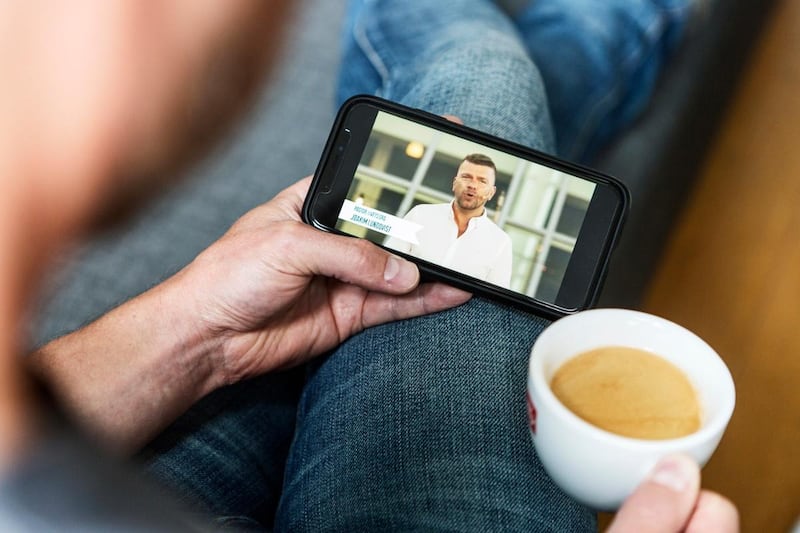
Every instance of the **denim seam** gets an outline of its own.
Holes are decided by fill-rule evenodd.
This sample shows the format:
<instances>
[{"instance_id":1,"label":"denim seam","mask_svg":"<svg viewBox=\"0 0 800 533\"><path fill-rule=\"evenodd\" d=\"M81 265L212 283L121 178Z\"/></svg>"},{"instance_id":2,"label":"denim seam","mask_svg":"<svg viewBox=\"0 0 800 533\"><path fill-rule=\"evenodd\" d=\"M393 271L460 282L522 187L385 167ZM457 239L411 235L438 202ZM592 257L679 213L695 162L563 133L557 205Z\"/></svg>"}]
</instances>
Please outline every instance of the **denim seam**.
<instances>
[{"instance_id":1,"label":"denim seam","mask_svg":"<svg viewBox=\"0 0 800 533\"><path fill-rule=\"evenodd\" d=\"M689 8L683 7L669 7L665 8L660 8L658 17L645 27L644 34L648 43L653 43L657 42L657 34L664 33L664 29L668 27L665 19L676 18L680 18L684 15L681 13ZM638 54L635 50L623 61L623 65L628 66L634 62Z\"/></svg>"},{"instance_id":2,"label":"denim seam","mask_svg":"<svg viewBox=\"0 0 800 533\"><path fill-rule=\"evenodd\" d=\"M658 41L655 37L659 31L666 27L663 21L663 16L657 16L655 20L645 27L643 33L645 42L650 45ZM640 65L643 61L643 57L650 57L642 54L639 48L631 52L622 62L622 63L625 68L631 67L636 64L638 59Z\"/></svg>"},{"instance_id":3,"label":"denim seam","mask_svg":"<svg viewBox=\"0 0 800 533\"><path fill-rule=\"evenodd\" d=\"M384 88L389 84L390 74L388 69L375 48L370 41L364 24L363 16L359 16L354 24L353 35L358 46L381 77Z\"/></svg>"},{"instance_id":4,"label":"denim seam","mask_svg":"<svg viewBox=\"0 0 800 533\"><path fill-rule=\"evenodd\" d=\"M621 97L620 92L620 87L617 83L613 88L608 91L586 114L587 118L579 129L574 141L573 146L585 146L591 136L591 132L596 130L598 125L602 122L602 117L610 112L613 107L615 101L619 101ZM647 42L650 43L654 42L654 37L661 30L666 27L664 20L665 13L662 11L660 16L658 17L644 29L644 35ZM640 65L644 63L646 57L650 57L653 53L643 56L638 50L631 53L623 62L624 67L628 68L637 63ZM579 156L572 149L569 154L562 154L569 157L575 157ZM677 8L669 11L679 11Z\"/></svg>"},{"instance_id":5,"label":"denim seam","mask_svg":"<svg viewBox=\"0 0 800 533\"><path fill-rule=\"evenodd\" d=\"M606 115L612 107L614 102L619 100L620 89L619 84L615 84L611 89L594 104L586 114L586 119L576 135L569 153L560 155L570 158L578 157L580 154L575 153L575 147L586 147L589 139L593 132L597 131L597 125L602 121L602 117Z\"/></svg>"}]
</instances>

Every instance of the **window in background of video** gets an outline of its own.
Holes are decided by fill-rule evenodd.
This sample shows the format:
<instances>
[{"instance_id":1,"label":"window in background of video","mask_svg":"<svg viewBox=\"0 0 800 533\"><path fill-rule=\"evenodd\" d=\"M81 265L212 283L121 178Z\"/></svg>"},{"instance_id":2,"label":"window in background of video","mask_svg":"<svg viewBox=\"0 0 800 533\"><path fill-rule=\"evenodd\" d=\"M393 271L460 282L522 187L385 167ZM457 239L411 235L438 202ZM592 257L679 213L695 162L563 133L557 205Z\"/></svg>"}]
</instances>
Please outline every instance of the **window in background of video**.
<instances>
[{"instance_id":1,"label":"window in background of video","mask_svg":"<svg viewBox=\"0 0 800 533\"><path fill-rule=\"evenodd\" d=\"M511 237L513 252L511 289L547 301L554 302L594 190L592 183L476 144L382 112L377 117L348 196L353 202L401 217L417 204L450 202L452 198L452 182L459 164L465 155L477 152L489 155L497 166L496 181L497 192L486 206L488 216ZM345 232L383 243L386 235L348 222L340 222L338 227Z\"/></svg>"}]
</instances>

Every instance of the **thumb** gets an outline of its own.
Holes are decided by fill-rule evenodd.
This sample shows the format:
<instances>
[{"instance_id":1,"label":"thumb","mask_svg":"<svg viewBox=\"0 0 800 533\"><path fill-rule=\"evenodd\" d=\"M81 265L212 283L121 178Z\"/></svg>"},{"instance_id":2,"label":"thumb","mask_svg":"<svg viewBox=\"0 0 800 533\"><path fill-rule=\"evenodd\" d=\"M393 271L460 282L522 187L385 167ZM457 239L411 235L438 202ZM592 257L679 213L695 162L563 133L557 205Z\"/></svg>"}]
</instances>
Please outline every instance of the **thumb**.
<instances>
[{"instance_id":1,"label":"thumb","mask_svg":"<svg viewBox=\"0 0 800 533\"><path fill-rule=\"evenodd\" d=\"M684 530L698 499L700 482L699 467L692 459L684 455L671 455L658 462L653 470L644 481L624 503L617 513L607 532L614 533L641 532L668 533L676 533Z\"/></svg>"},{"instance_id":2,"label":"thumb","mask_svg":"<svg viewBox=\"0 0 800 533\"><path fill-rule=\"evenodd\" d=\"M308 273L319 274L359 286L365 289L394 294L404 294L416 288L419 282L419 270L413 263L386 251L366 240L329 234L307 227L306 236L302 250L297 250L296 260L302 260Z\"/></svg>"}]
</instances>

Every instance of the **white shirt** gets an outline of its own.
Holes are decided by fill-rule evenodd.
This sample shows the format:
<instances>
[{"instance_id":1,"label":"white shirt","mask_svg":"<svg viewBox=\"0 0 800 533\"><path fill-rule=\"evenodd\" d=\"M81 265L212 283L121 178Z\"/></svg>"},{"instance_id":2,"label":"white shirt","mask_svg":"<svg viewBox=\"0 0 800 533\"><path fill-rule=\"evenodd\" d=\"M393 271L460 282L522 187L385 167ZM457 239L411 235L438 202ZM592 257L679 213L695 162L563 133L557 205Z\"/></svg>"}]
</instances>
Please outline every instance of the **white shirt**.
<instances>
[{"instance_id":1,"label":"white shirt","mask_svg":"<svg viewBox=\"0 0 800 533\"><path fill-rule=\"evenodd\" d=\"M404 252L451 269L507 288L510 286L512 267L512 247L510 237L492 221L487 217L485 209L481 216L470 219L466 230L459 238L452 203L445 204L427 204L417 205L408 212L404 219L419 224L423 228L416 234L420 244L415 244L392 237L386 241L386 246L398 251Z\"/></svg>"}]
</instances>

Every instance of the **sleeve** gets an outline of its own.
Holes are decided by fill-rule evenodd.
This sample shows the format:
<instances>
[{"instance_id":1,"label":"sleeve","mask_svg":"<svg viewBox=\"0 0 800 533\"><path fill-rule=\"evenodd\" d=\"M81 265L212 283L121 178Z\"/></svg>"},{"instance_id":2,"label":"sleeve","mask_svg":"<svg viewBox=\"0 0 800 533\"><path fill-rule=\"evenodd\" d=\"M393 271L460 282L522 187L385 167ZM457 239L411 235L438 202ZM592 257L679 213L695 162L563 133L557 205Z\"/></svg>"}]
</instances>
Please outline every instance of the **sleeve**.
<instances>
[{"instance_id":1,"label":"sleeve","mask_svg":"<svg viewBox=\"0 0 800 533\"><path fill-rule=\"evenodd\" d=\"M211 518L178 502L173 495L145 478L130 465L105 456L101 450L70 427L61 414L48 412L39 429L39 438L26 450L25 455L9 470L0 474L0 531L87 531L208 532L217 531Z\"/></svg>"},{"instance_id":2,"label":"sleeve","mask_svg":"<svg viewBox=\"0 0 800 533\"><path fill-rule=\"evenodd\" d=\"M387 236L383 241L383 245L391 249L399 252L408 253L412 253L412 243L408 241L391 236ZM416 206L409 211L403 218L405 220L414 222L417 212L417 208Z\"/></svg>"},{"instance_id":3,"label":"sleeve","mask_svg":"<svg viewBox=\"0 0 800 533\"><path fill-rule=\"evenodd\" d=\"M512 245L510 237L503 232L502 235L502 244L496 255L488 276L487 281L505 288L510 288L512 272Z\"/></svg>"}]
</instances>

